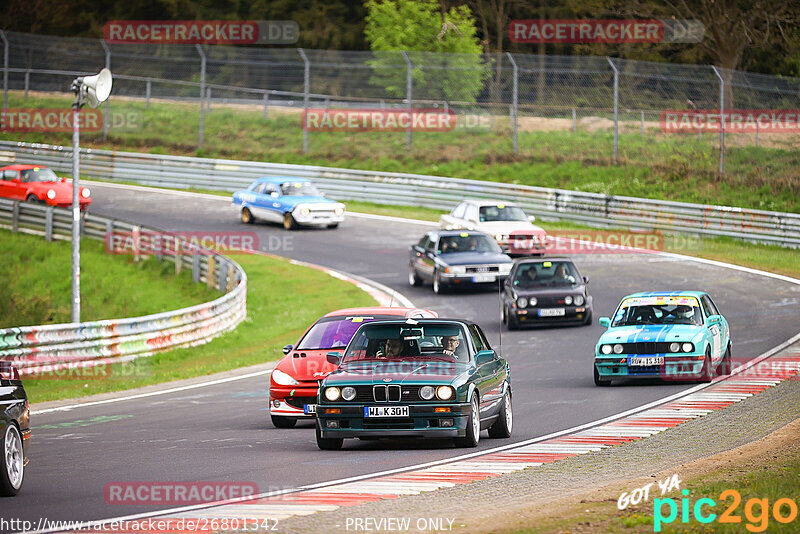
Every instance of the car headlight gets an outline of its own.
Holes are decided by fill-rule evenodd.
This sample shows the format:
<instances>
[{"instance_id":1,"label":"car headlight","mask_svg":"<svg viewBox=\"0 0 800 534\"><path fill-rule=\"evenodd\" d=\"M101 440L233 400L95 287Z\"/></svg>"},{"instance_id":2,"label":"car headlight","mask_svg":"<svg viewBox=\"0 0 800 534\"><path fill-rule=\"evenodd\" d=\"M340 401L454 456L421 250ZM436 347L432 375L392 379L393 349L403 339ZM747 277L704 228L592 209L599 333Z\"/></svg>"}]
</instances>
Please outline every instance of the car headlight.
<instances>
[{"instance_id":1,"label":"car headlight","mask_svg":"<svg viewBox=\"0 0 800 534\"><path fill-rule=\"evenodd\" d=\"M680 343L674 342L670 344L669 347L670 352L679 352L681 349L681 347Z\"/></svg>"},{"instance_id":2,"label":"car headlight","mask_svg":"<svg viewBox=\"0 0 800 534\"><path fill-rule=\"evenodd\" d=\"M436 396L441 400L445 401L453 398L454 394L454 389L450 386L439 386L436 390Z\"/></svg>"},{"instance_id":3,"label":"car headlight","mask_svg":"<svg viewBox=\"0 0 800 534\"><path fill-rule=\"evenodd\" d=\"M340 397L341 393L338 387L327 387L324 394L325 398L329 401L337 401Z\"/></svg>"},{"instance_id":4,"label":"car headlight","mask_svg":"<svg viewBox=\"0 0 800 534\"><path fill-rule=\"evenodd\" d=\"M446 269L446 273L447 272L455 274L462 274L466 273L466 267L464 266L451 266Z\"/></svg>"},{"instance_id":5,"label":"car headlight","mask_svg":"<svg viewBox=\"0 0 800 534\"><path fill-rule=\"evenodd\" d=\"M423 386L419 391L419 396L424 400L431 400L435 394L435 390L433 386Z\"/></svg>"},{"instance_id":6,"label":"car headlight","mask_svg":"<svg viewBox=\"0 0 800 534\"><path fill-rule=\"evenodd\" d=\"M516 302L518 308L523 308L527 307L528 303L528 299L524 297L519 297Z\"/></svg>"},{"instance_id":7,"label":"car headlight","mask_svg":"<svg viewBox=\"0 0 800 534\"><path fill-rule=\"evenodd\" d=\"M574 304L577 306L581 306L584 304L585 300L583 296L581 295L579 295L574 298Z\"/></svg>"},{"instance_id":8,"label":"car headlight","mask_svg":"<svg viewBox=\"0 0 800 534\"><path fill-rule=\"evenodd\" d=\"M310 209L306 207L304 207L299 210L299 211L301 215L306 216L310 214Z\"/></svg>"},{"instance_id":9,"label":"car headlight","mask_svg":"<svg viewBox=\"0 0 800 534\"><path fill-rule=\"evenodd\" d=\"M604 354L611 354L612 350L613 350L611 345L607 345L607 344L601 346L601 352Z\"/></svg>"},{"instance_id":10,"label":"car headlight","mask_svg":"<svg viewBox=\"0 0 800 534\"><path fill-rule=\"evenodd\" d=\"M292 377L286 373L275 368L272 372L272 379L276 384L283 385L299 385L299 382Z\"/></svg>"},{"instance_id":11,"label":"car headlight","mask_svg":"<svg viewBox=\"0 0 800 534\"><path fill-rule=\"evenodd\" d=\"M621 354L623 351L623 346L620 344L615 344L613 347L613 352L616 354Z\"/></svg>"},{"instance_id":12,"label":"car headlight","mask_svg":"<svg viewBox=\"0 0 800 534\"><path fill-rule=\"evenodd\" d=\"M52 200L53 199L55 198L56 194L54 190L50 189L47 192L47 197Z\"/></svg>"},{"instance_id":13,"label":"car headlight","mask_svg":"<svg viewBox=\"0 0 800 534\"><path fill-rule=\"evenodd\" d=\"M532 307L537 305L538 301L536 297L530 297L529 300L529 306L531 306Z\"/></svg>"},{"instance_id":14,"label":"car headlight","mask_svg":"<svg viewBox=\"0 0 800 534\"><path fill-rule=\"evenodd\" d=\"M340 207L338 207L334 209L334 211L335 215L339 216L344 214L344 208Z\"/></svg>"},{"instance_id":15,"label":"car headlight","mask_svg":"<svg viewBox=\"0 0 800 534\"><path fill-rule=\"evenodd\" d=\"M571 305L573 301L573 297L569 295L567 295L564 300L565 304L569 306L570 305Z\"/></svg>"},{"instance_id":16,"label":"car headlight","mask_svg":"<svg viewBox=\"0 0 800 534\"><path fill-rule=\"evenodd\" d=\"M349 401L353 400L354 399L356 395L356 391L354 387L349 386L344 388L341 391L341 395L344 400Z\"/></svg>"},{"instance_id":17,"label":"car headlight","mask_svg":"<svg viewBox=\"0 0 800 534\"><path fill-rule=\"evenodd\" d=\"M502 241L504 237L502 234L497 234L493 237L498 241Z\"/></svg>"},{"instance_id":18,"label":"car headlight","mask_svg":"<svg viewBox=\"0 0 800 534\"><path fill-rule=\"evenodd\" d=\"M90 190L87 188L83 188L81 192L81 196L82 196L85 198L89 198L90 196Z\"/></svg>"},{"instance_id":19,"label":"car headlight","mask_svg":"<svg viewBox=\"0 0 800 534\"><path fill-rule=\"evenodd\" d=\"M694 345L691 343L683 343L682 348L685 353L689 353L694 351Z\"/></svg>"},{"instance_id":20,"label":"car headlight","mask_svg":"<svg viewBox=\"0 0 800 534\"><path fill-rule=\"evenodd\" d=\"M500 274L505 274L505 275L509 274L512 266L512 264L501 264L498 266L498 270Z\"/></svg>"}]
</instances>

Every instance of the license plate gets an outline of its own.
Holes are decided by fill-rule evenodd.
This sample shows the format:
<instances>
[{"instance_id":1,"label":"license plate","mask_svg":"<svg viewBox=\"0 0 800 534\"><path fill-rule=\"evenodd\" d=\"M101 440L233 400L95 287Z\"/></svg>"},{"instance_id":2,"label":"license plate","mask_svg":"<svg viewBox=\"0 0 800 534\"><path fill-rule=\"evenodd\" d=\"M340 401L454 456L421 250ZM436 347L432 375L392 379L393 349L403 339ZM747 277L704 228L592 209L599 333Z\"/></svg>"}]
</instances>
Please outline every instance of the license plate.
<instances>
[{"instance_id":1,"label":"license plate","mask_svg":"<svg viewBox=\"0 0 800 534\"><path fill-rule=\"evenodd\" d=\"M409 417L409 406L364 406L364 418L383 417Z\"/></svg>"},{"instance_id":2,"label":"license plate","mask_svg":"<svg viewBox=\"0 0 800 534\"><path fill-rule=\"evenodd\" d=\"M565 316L565 308L555 308L553 309L542 309L538 310L538 317L548 317Z\"/></svg>"},{"instance_id":3,"label":"license plate","mask_svg":"<svg viewBox=\"0 0 800 534\"><path fill-rule=\"evenodd\" d=\"M473 276L473 282L476 283L492 282L496 281L496 276L494 275L475 275L477 276Z\"/></svg>"},{"instance_id":4,"label":"license plate","mask_svg":"<svg viewBox=\"0 0 800 534\"><path fill-rule=\"evenodd\" d=\"M305 404L304 407L304 413L307 414L316 414L317 412L317 405L315 404Z\"/></svg>"},{"instance_id":5,"label":"license plate","mask_svg":"<svg viewBox=\"0 0 800 534\"><path fill-rule=\"evenodd\" d=\"M646 366L663 365L664 361L663 355L658 357L635 357L630 359L630 366Z\"/></svg>"}]
</instances>

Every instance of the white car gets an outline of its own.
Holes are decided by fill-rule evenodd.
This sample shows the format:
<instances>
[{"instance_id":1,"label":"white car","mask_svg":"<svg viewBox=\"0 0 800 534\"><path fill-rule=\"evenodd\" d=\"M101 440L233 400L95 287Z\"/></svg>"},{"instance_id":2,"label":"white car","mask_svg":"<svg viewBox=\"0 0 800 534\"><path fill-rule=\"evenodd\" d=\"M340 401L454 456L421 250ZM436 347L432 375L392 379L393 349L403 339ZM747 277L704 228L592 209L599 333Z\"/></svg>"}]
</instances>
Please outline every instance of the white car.
<instances>
[{"instance_id":1,"label":"white car","mask_svg":"<svg viewBox=\"0 0 800 534\"><path fill-rule=\"evenodd\" d=\"M528 217L522 209L512 203L500 201L486 200L465 200L456 206L451 212L440 217L440 228L451 230L457 229L478 230L493 236L506 254L514 255L545 254L546 231L533 223L535 216Z\"/></svg>"}]
</instances>

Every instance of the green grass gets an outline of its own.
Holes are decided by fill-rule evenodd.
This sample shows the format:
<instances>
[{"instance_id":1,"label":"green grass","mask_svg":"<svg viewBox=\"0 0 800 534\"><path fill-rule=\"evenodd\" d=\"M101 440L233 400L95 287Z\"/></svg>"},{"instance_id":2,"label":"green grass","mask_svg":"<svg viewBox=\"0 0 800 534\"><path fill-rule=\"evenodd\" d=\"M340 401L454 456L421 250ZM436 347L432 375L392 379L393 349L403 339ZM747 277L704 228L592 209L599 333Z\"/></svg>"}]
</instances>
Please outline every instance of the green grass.
<instances>
[{"instance_id":1,"label":"green grass","mask_svg":"<svg viewBox=\"0 0 800 534\"><path fill-rule=\"evenodd\" d=\"M26 380L25 384L31 403L120 390L219 372L279 359L283 345L295 342L308 326L322 315L337 308L375 305L375 300L352 284L333 278L319 270L291 265L288 260L261 256L237 256L236 261L246 270L248 278L247 318L234 330L200 346L169 351L138 359L128 364L115 364L99 378L86 378Z\"/></svg>"},{"instance_id":2,"label":"green grass","mask_svg":"<svg viewBox=\"0 0 800 534\"><path fill-rule=\"evenodd\" d=\"M86 321L146 315L189 306L218 298L220 294L204 285L192 283L191 272L185 271L176 277L173 264L157 262L152 258L136 263L131 256L111 256L106 253L102 242L85 239L81 241L81 319ZM0 230L0 272L6 273L0 288L0 328L70 322L71 282L71 243L66 241L47 242L43 237L12 233L6 230Z\"/></svg>"},{"instance_id":3,"label":"green grass","mask_svg":"<svg viewBox=\"0 0 800 534\"><path fill-rule=\"evenodd\" d=\"M643 140L638 133L621 133L618 166L611 162L613 137L609 131L521 131L519 135L520 156L513 157L507 119L498 117L495 126L487 131L463 130L441 133L414 133L412 153L405 154L405 133L309 133L309 155L302 154L302 133L299 113L270 110L270 119L262 120L260 108L216 107L205 118L205 146L197 150L198 106L178 103L152 103L147 111L142 102L112 98L111 109L115 113L140 112L144 126L138 131L111 130L108 141L103 143L100 134L82 133L82 145L111 149L180 154L450 176L641 197L726 205L783 211L800 212L800 152L787 136L780 136L767 147L752 147L744 136L729 135L725 176L718 176L718 138L712 135L666 135L651 129ZM9 107L69 107L70 97L21 98L21 92L10 92ZM0 138L71 145L70 134L3 132Z\"/></svg>"}]
</instances>

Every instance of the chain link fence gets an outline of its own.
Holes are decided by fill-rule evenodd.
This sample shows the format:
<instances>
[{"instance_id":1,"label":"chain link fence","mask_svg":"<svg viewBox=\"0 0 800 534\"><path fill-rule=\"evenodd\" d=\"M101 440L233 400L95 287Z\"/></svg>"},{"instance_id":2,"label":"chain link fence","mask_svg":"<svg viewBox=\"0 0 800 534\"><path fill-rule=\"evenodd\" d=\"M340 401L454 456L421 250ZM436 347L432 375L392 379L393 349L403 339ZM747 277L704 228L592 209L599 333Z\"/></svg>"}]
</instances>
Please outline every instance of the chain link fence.
<instances>
[{"instance_id":1,"label":"chain link fence","mask_svg":"<svg viewBox=\"0 0 800 534\"><path fill-rule=\"evenodd\" d=\"M103 40L46 36L0 31L4 49L4 110L8 107L8 91L65 92L74 77L96 73L103 65L114 72L114 95L144 99L148 107L151 99L196 102L200 108L197 145L203 146L205 116L215 104L257 105L266 119L271 111L303 110L316 107L385 108L438 108L460 116L487 115L513 138L513 153L519 152L518 132L550 128L576 131L580 125L600 125L595 130L614 132L614 161L617 156L619 131L653 130L664 110L800 109L800 78L776 77L704 66L658 63L589 56L549 56L529 54L443 54L423 52L379 52L187 45L106 44ZM720 171L724 167L725 122L712 134L720 136ZM412 150L413 132L408 129L405 150ZM309 131L303 131L303 151L309 150Z\"/></svg>"}]
</instances>

